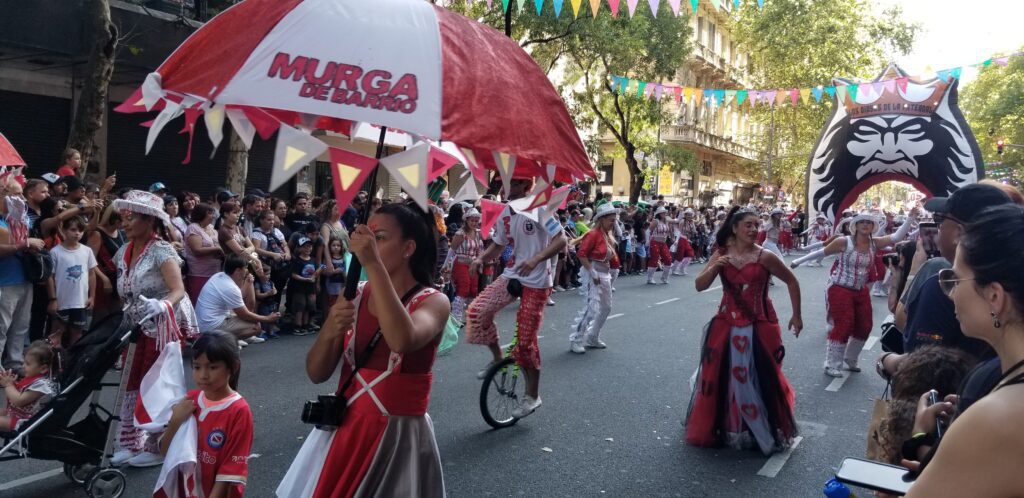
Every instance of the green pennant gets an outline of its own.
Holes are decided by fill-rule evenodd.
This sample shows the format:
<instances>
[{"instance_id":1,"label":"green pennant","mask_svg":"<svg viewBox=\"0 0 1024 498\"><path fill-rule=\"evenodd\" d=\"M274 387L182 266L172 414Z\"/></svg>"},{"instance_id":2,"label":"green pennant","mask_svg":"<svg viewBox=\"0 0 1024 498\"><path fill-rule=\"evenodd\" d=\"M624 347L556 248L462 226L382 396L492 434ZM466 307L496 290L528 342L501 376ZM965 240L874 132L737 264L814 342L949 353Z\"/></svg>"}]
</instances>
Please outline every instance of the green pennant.
<instances>
[{"instance_id":1,"label":"green pennant","mask_svg":"<svg viewBox=\"0 0 1024 498\"><path fill-rule=\"evenodd\" d=\"M647 83L646 81L637 81L637 96L638 98L642 98L644 97L644 93Z\"/></svg>"},{"instance_id":2,"label":"green pennant","mask_svg":"<svg viewBox=\"0 0 1024 498\"><path fill-rule=\"evenodd\" d=\"M859 84L850 84L847 88L850 98L852 103L856 101L859 89Z\"/></svg>"},{"instance_id":3,"label":"green pennant","mask_svg":"<svg viewBox=\"0 0 1024 498\"><path fill-rule=\"evenodd\" d=\"M837 99L840 104L844 104L846 100L848 85L837 85L835 88Z\"/></svg>"},{"instance_id":4,"label":"green pennant","mask_svg":"<svg viewBox=\"0 0 1024 498\"><path fill-rule=\"evenodd\" d=\"M737 105L742 105L746 99L748 95L748 91L746 90L741 90L736 93L736 97Z\"/></svg>"},{"instance_id":5,"label":"green pennant","mask_svg":"<svg viewBox=\"0 0 1024 498\"><path fill-rule=\"evenodd\" d=\"M507 13L509 8L510 2L512 0L502 0L503 8L503 12Z\"/></svg>"},{"instance_id":6,"label":"green pennant","mask_svg":"<svg viewBox=\"0 0 1024 498\"><path fill-rule=\"evenodd\" d=\"M517 13L521 15L523 11L526 4L527 0L517 0Z\"/></svg>"},{"instance_id":7,"label":"green pennant","mask_svg":"<svg viewBox=\"0 0 1024 498\"><path fill-rule=\"evenodd\" d=\"M695 14L698 10L699 0L690 0L692 10Z\"/></svg>"},{"instance_id":8,"label":"green pennant","mask_svg":"<svg viewBox=\"0 0 1024 498\"><path fill-rule=\"evenodd\" d=\"M981 64L986 67L991 65L993 61L992 60L990 57Z\"/></svg>"}]
</instances>

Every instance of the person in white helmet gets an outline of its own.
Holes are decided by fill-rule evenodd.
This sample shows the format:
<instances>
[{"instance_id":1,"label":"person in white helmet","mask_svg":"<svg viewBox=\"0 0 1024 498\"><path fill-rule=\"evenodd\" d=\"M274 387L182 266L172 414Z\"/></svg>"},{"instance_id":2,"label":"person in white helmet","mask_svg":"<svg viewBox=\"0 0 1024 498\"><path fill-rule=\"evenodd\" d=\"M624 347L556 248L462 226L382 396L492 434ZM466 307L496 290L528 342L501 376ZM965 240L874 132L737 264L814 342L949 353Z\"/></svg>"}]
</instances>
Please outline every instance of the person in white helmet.
<instances>
[{"instance_id":1,"label":"person in white helmet","mask_svg":"<svg viewBox=\"0 0 1024 498\"><path fill-rule=\"evenodd\" d=\"M672 233L672 227L667 221L667 209L659 206L655 211L648 230L650 251L647 269L647 284L655 284L654 277L660 262L663 267L663 273L661 279L661 284L667 284L671 274L671 268L672 261L670 251L666 241Z\"/></svg>"}]
</instances>

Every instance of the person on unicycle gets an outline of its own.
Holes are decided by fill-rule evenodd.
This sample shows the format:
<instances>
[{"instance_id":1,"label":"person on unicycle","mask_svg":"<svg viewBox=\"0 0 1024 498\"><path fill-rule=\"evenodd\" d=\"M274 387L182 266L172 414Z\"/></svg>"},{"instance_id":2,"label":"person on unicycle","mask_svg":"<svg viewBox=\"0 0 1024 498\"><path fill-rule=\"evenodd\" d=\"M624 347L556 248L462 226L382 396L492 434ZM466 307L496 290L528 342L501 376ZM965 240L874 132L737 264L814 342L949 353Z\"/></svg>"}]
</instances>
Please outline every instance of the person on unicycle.
<instances>
[{"instance_id":1,"label":"person on unicycle","mask_svg":"<svg viewBox=\"0 0 1024 498\"><path fill-rule=\"evenodd\" d=\"M484 378L489 368L504 359L494 318L499 311L519 297L521 302L516 318L518 326L518 340L512 355L526 377L526 394L520 406L511 412L513 417L522 418L531 414L542 404L539 394L540 356L537 335L542 326L543 316L552 286L552 258L567 245L567 241L561 229L553 235L540 223L506 206L495 226L491 245L470 264L470 274L480 271L486 262L495 259L508 245L513 248L512 255L502 275L484 289L467 309L467 343L487 345L493 356L492 361L478 374L478 378ZM524 197L534 188L534 179L516 179L511 182L511 201Z\"/></svg>"}]
</instances>

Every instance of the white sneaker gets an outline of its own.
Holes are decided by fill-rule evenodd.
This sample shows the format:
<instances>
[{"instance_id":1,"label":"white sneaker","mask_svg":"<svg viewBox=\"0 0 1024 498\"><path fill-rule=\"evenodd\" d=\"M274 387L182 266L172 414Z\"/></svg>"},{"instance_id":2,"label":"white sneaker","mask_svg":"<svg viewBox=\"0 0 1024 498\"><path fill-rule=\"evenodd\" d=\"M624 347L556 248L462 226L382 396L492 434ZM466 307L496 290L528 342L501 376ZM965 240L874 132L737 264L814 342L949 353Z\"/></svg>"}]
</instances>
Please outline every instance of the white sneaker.
<instances>
[{"instance_id":1,"label":"white sneaker","mask_svg":"<svg viewBox=\"0 0 1024 498\"><path fill-rule=\"evenodd\" d=\"M554 300L550 298L549 298L546 305L549 306L555 306L556 304Z\"/></svg>"},{"instance_id":2,"label":"white sneaker","mask_svg":"<svg viewBox=\"0 0 1024 498\"><path fill-rule=\"evenodd\" d=\"M259 336L254 336L245 340L246 343L251 344L259 344L267 341Z\"/></svg>"},{"instance_id":3,"label":"white sneaker","mask_svg":"<svg viewBox=\"0 0 1024 498\"><path fill-rule=\"evenodd\" d=\"M114 452L110 462L112 466L120 466L132 459L136 454L129 450L125 449Z\"/></svg>"},{"instance_id":4,"label":"white sneaker","mask_svg":"<svg viewBox=\"0 0 1024 498\"><path fill-rule=\"evenodd\" d=\"M523 418L533 413L542 403L541 399L539 397L535 399L527 395L524 398L520 406L515 409L511 412L512 417L519 419Z\"/></svg>"},{"instance_id":5,"label":"white sneaker","mask_svg":"<svg viewBox=\"0 0 1024 498\"><path fill-rule=\"evenodd\" d=\"M237 342L239 347L242 348L244 348L248 346L249 344L247 341L239 339Z\"/></svg>"},{"instance_id":6,"label":"white sneaker","mask_svg":"<svg viewBox=\"0 0 1024 498\"><path fill-rule=\"evenodd\" d=\"M578 354L584 354L586 351L583 345L579 343L575 342L570 342L570 352Z\"/></svg>"},{"instance_id":7,"label":"white sneaker","mask_svg":"<svg viewBox=\"0 0 1024 498\"><path fill-rule=\"evenodd\" d=\"M554 292L562 292L566 290L563 287L559 286L554 286L553 289Z\"/></svg>"},{"instance_id":8,"label":"white sneaker","mask_svg":"<svg viewBox=\"0 0 1024 498\"><path fill-rule=\"evenodd\" d=\"M825 369L825 373L827 376L839 378L839 377L843 377L842 371L840 369L836 368L830 368L826 367Z\"/></svg>"},{"instance_id":9,"label":"white sneaker","mask_svg":"<svg viewBox=\"0 0 1024 498\"><path fill-rule=\"evenodd\" d=\"M592 341L588 340L585 344L585 347L595 349L606 349L607 345L603 341L597 340Z\"/></svg>"},{"instance_id":10,"label":"white sneaker","mask_svg":"<svg viewBox=\"0 0 1024 498\"><path fill-rule=\"evenodd\" d=\"M165 458L161 455L147 452L143 452L128 460L128 465L134 467L150 467L162 465Z\"/></svg>"}]
</instances>

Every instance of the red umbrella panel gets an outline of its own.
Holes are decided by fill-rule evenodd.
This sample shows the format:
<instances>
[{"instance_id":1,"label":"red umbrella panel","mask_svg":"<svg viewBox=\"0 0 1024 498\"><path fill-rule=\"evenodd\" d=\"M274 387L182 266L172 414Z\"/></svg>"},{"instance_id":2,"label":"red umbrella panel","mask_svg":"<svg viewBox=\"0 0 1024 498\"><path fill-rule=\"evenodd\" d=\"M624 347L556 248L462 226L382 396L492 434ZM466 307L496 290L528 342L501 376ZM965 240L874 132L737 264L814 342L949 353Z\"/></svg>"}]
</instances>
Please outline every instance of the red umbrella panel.
<instances>
[{"instance_id":1,"label":"red umbrella panel","mask_svg":"<svg viewBox=\"0 0 1024 498\"><path fill-rule=\"evenodd\" d=\"M1 132L0 134L0 166L26 166L25 162L12 145Z\"/></svg>"},{"instance_id":2,"label":"red umbrella panel","mask_svg":"<svg viewBox=\"0 0 1024 498\"><path fill-rule=\"evenodd\" d=\"M489 27L420 0L248 0L226 10L194 33L145 81L138 95L122 111L161 109L150 129L150 144L168 122L184 114L186 132L191 132L201 114L210 130L228 120L250 142L255 131L265 138L284 123L307 135L317 128L352 134L353 123L373 123L429 140L451 142L475 156L476 166L521 176L545 176L552 172L558 181L568 182L595 175L575 127L558 92L532 58L513 41ZM287 161L316 157L327 150L292 133L278 134L273 189L299 170ZM222 137L220 128L209 131L216 147Z\"/></svg>"}]
</instances>

